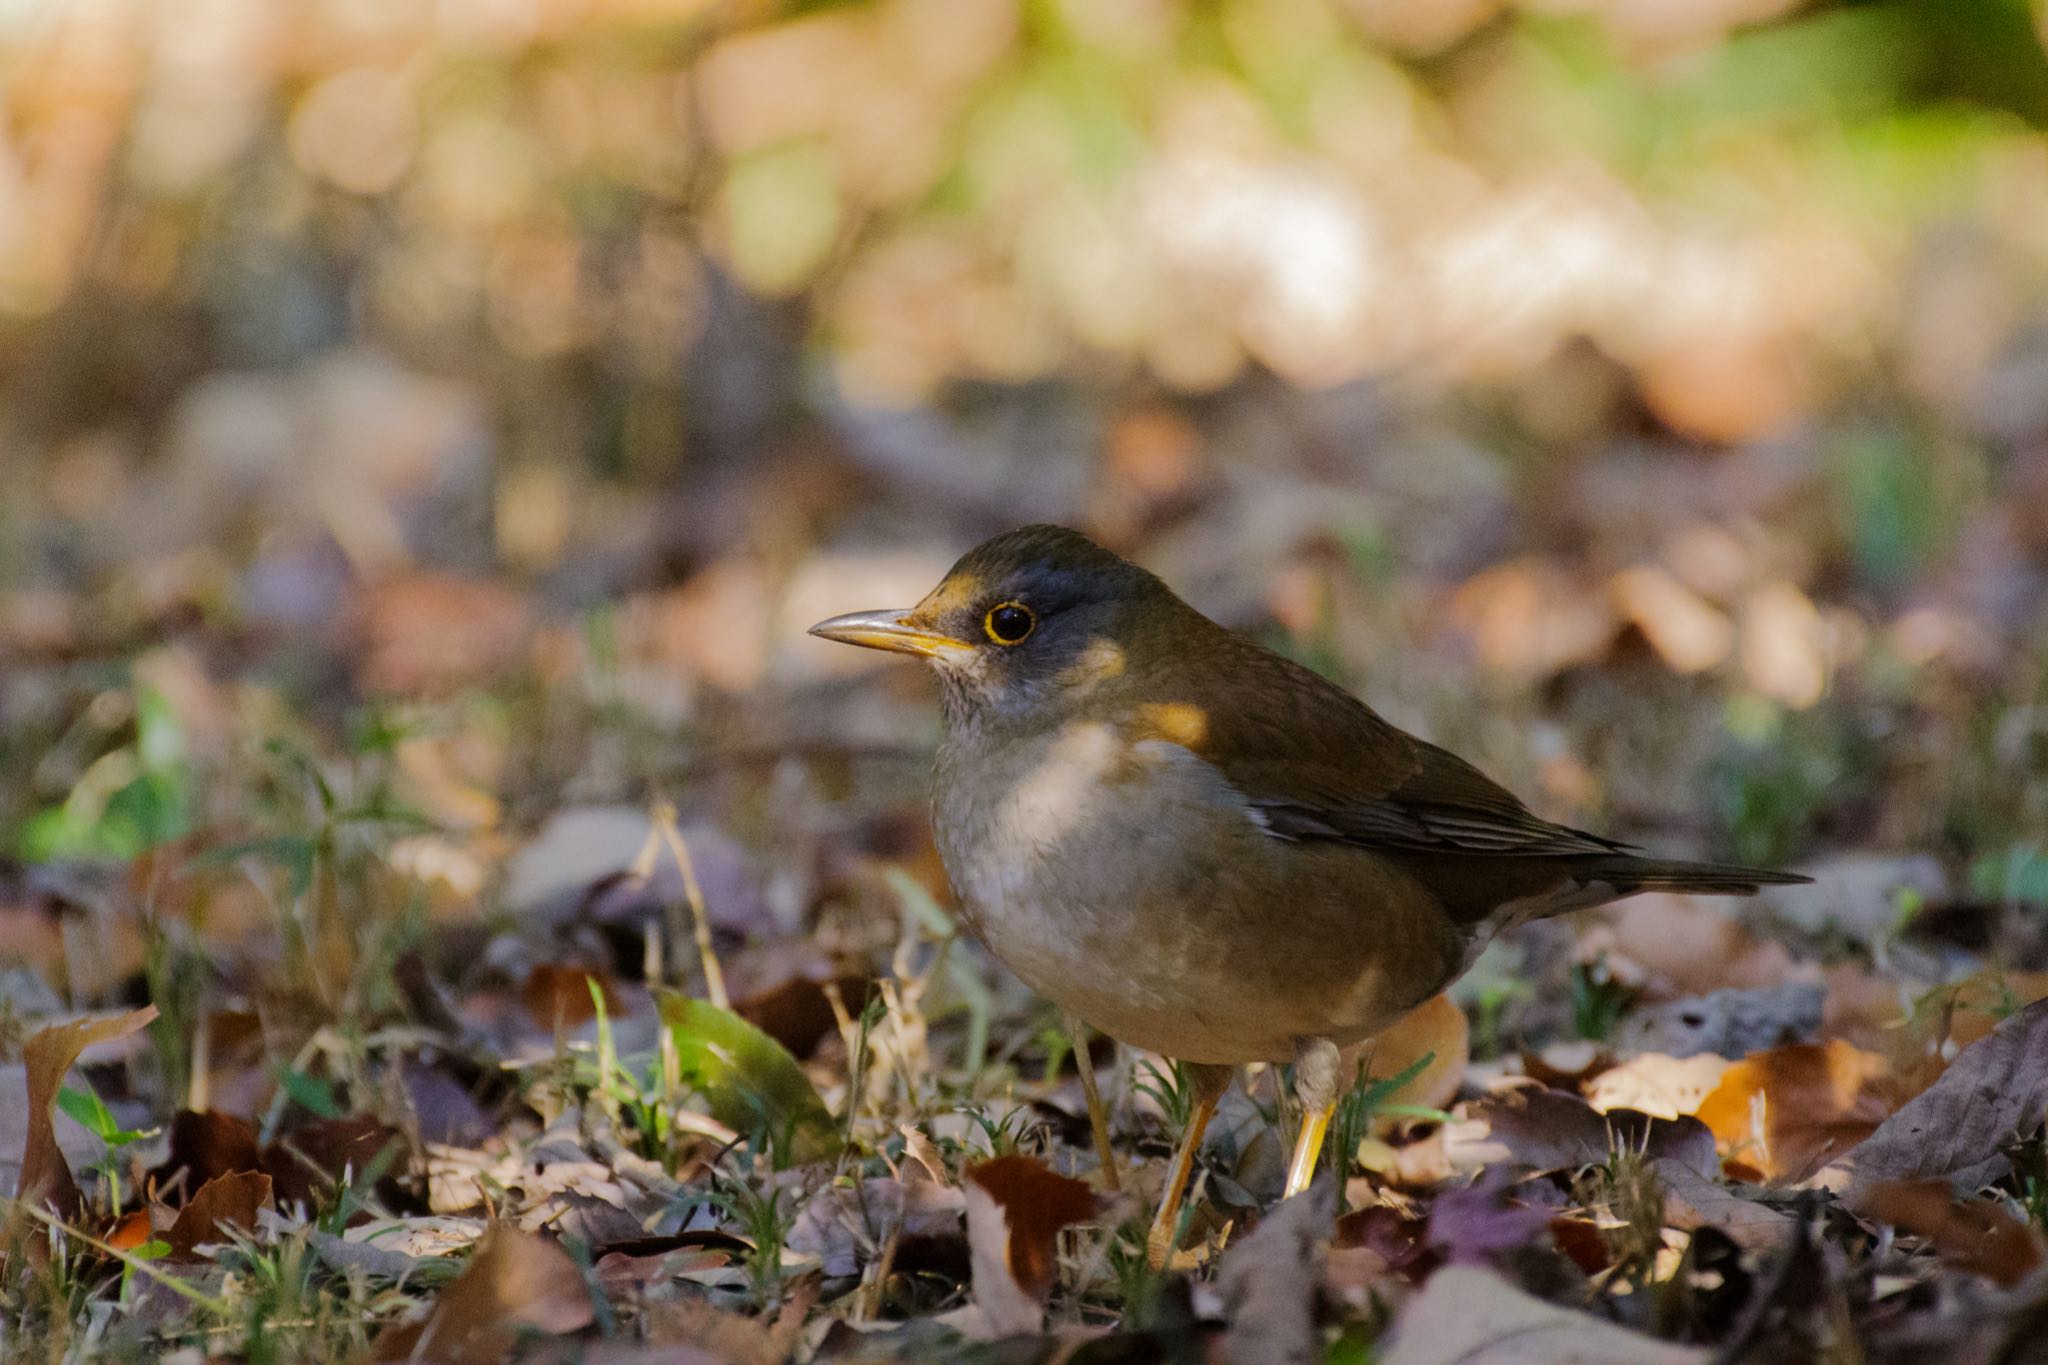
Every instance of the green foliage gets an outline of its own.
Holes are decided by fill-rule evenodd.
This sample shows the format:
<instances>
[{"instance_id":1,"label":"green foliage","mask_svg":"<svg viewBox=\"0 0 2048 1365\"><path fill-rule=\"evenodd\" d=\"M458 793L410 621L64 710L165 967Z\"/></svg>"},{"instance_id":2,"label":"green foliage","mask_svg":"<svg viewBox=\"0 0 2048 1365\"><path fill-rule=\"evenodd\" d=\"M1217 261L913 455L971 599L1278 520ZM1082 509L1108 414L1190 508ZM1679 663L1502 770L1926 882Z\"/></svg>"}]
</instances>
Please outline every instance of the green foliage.
<instances>
[{"instance_id":1,"label":"green foliage","mask_svg":"<svg viewBox=\"0 0 2048 1365\"><path fill-rule=\"evenodd\" d=\"M779 1043L737 1015L704 1001L670 991L657 991L655 1000L672 1046L681 1086L702 1096L715 1119L750 1136L758 1150L766 1149L779 1167L832 1158L840 1147L840 1132L818 1094L794 1058Z\"/></svg>"},{"instance_id":2,"label":"green foliage","mask_svg":"<svg viewBox=\"0 0 2048 1365\"><path fill-rule=\"evenodd\" d=\"M105 1155L94 1163L93 1169L105 1177L111 1194L110 1203L113 1212L117 1217L122 1209L120 1170L122 1149L154 1136L156 1129L136 1130L124 1129L91 1087L82 1091L66 1086L58 1089L57 1107L91 1133L107 1148Z\"/></svg>"},{"instance_id":3,"label":"green foliage","mask_svg":"<svg viewBox=\"0 0 2048 1365\"><path fill-rule=\"evenodd\" d=\"M1436 1122L1448 1122L1450 1116L1443 1111L1423 1106L1387 1103L1388 1098L1416 1079L1434 1062L1435 1054L1431 1051L1392 1077L1367 1079L1362 1062L1353 1085L1340 1100L1331 1122L1328 1140L1328 1155L1332 1164L1347 1175L1362 1140L1370 1134L1377 1116L1421 1118ZM1348 1204L1339 1188L1340 1211Z\"/></svg>"},{"instance_id":4,"label":"green foliage","mask_svg":"<svg viewBox=\"0 0 2048 1365\"><path fill-rule=\"evenodd\" d=\"M1569 972L1569 991L1574 1029L1578 1038L1599 1042L1609 1040L1630 1002L1630 993L1607 969L1603 960L1592 964L1574 963Z\"/></svg>"},{"instance_id":5,"label":"green foliage","mask_svg":"<svg viewBox=\"0 0 2048 1365\"><path fill-rule=\"evenodd\" d=\"M28 818L16 840L18 856L32 862L72 858L130 859L190 832L194 813L193 777L187 759L184 735L166 699L149 689L134 693L134 738L105 753L89 765L63 801Z\"/></svg>"},{"instance_id":6,"label":"green foliage","mask_svg":"<svg viewBox=\"0 0 2048 1365\"><path fill-rule=\"evenodd\" d=\"M1194 1089L1189 1071L1184 1063L1173 1061L1170 1071L1163 1071L1148 1057L1139 1062L1142 1077L1134 1077L1133 1088L1157 1102L1175 1133L1184 1130L1192 1117L1194 1105Z\"/></svg>"}]
</instances>

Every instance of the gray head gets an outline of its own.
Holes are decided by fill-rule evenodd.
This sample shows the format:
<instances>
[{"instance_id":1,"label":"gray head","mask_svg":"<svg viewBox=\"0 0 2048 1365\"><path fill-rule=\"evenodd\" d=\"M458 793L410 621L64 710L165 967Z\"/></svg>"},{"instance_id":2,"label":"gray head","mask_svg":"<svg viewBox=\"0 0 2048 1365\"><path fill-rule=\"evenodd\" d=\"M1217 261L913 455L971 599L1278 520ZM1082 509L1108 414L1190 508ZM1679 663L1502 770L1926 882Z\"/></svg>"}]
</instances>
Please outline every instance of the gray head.
<instances>
[{"instance_id":1,"label":"gray head","mask_svg":"<svg viewBox=\"0 0 2048 1365\"><path fill-rule=\"evenodd\" d=\"M950 719L1028 719L1056 701L1071 702L1127 675L1133 662L1170 622L1199 617L1154 576L1071 530L1036 524L999 535L968 551L922 601L907 610L867 611L836 617L812 627L810 633L842 642L916 655L930 663L942 680Z\"/></svg>"}]
</instances>

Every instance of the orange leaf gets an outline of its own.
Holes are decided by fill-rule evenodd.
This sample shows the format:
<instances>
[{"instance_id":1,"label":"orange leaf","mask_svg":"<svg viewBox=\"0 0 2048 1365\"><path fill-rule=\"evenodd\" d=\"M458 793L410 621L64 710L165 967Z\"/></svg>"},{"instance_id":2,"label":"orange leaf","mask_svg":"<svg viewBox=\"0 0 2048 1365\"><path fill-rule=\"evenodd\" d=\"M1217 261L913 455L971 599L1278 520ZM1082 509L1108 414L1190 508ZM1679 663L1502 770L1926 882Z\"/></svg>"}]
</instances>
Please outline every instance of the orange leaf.
<instances>
[{"instance_id":1,"label":"orange leaf","mask_svg":"<svg viewBox=\"0 0 2048 1365\"><path fill-rule=\"evenodd\" d=\"M131 1210L115 1223L103 1238L108 1245L118 1250L133 1250L150 1242L156 1236L157 1218L159 1211L165 1219L171 1216L168 1210L158 1206L147 1206Z\"/></svg>"},{"instance_id":2,"label":"orange leaf","mask_svg":"<svg viewBox=\"0 0 2048 1365\"><path fill-rule=\"evenodd\" d=\"M1369 1078L1393 1077L1427 1056L1430 1062L1412 1081L1384 1099L1388 1103L1441 1107L1454 1099L1462 1083L1469 1058L1469 1023L1463 1011L1443 992L1416 1007L1373 1038L1365 1055Z\"/></svg>"},{"instance_id":3,"label":"orange leaf","mask_svg":"<svg viewBox=\"0 0 2048 1365\"><path fill-rule=\"evenodd\" d=\"M1862 1206L1870 1217L1927 1238L1944 1262L1991 1279L2009 1288L2027 1276L2044 1259L2041 1240L2034 1230L1989 1199L1956 1200L1945 1179L1888 1182L1871 1189Z\"/></svg>"},{"instance_id":4,"label":"orange leaf","mask_svg":"<svg viewBox=\"0 0 2048 1365\"><path fill-rule=\"evenodd\" d=\"M200 1244L224 1240L227 1226L248 1230L255 1228L258 1210L271 1199L272 1183L270 1176L252 1170L217 1177L204 1185L178 1215L165 1236L174 1257L189 1258Z\"/></svg>"},{"instance_id":5,"label":"orange leaf","mask_svg":"<svg viewBox=\"0 0 2048 1365\"><path fill-rule=\"evenodd\" d=\"M1696 1116L1709 1126L1723 1154L1771 1181L1798 1181L1865 1138L1908 1097L1907 1088L1893 1076L1887 1059L1837 1039L1822 1045L1791 1045L1753 1054L1725 1070L1719 1084L1700 1104Z\"/></svg>"}]
</instances>

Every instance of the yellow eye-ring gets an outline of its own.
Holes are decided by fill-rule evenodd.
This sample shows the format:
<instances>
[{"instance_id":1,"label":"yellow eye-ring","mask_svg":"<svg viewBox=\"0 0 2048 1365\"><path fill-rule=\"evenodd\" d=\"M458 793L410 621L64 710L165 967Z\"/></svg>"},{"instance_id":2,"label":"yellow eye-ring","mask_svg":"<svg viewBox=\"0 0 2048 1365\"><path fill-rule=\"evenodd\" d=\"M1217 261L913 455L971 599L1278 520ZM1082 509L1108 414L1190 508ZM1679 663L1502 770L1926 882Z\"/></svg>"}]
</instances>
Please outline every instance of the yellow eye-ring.
<instances>
[{"instance_id":1,"label":"yellow eye-ring","mask_svg":"<svg viewBox=\"0 0 2048 1365\"><path fill-rule=\"evenodd\" d=\"M1032 610L1019 602L1007 601L989 609L984 620L984 630L992 641L1005 646L1013 646L1021 643L1031 635L1036 625L1036 617Z\"/></svg>"}]
</instances>

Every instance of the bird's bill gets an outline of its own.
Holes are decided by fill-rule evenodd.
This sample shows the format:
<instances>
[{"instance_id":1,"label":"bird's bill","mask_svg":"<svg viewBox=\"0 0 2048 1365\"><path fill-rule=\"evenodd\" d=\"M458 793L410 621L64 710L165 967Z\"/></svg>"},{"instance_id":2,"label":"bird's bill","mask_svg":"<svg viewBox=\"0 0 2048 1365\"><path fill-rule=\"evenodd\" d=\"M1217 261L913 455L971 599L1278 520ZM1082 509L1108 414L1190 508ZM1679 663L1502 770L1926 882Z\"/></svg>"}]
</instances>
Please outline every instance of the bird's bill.
<instances>
[{"instance_id":1,"label":"bird's bill","mask_svg":"<svg viewBox=\"0 0 2048 1365\"><path fill-rule=\"evenodd\" d=\"M971 643L910 623L910 612L901 610L880 610L847 614L828 619L811 627L808 633L827 639L860 646L932 658L941 657L972 649Z\"/></svg>"}]
</instances>

